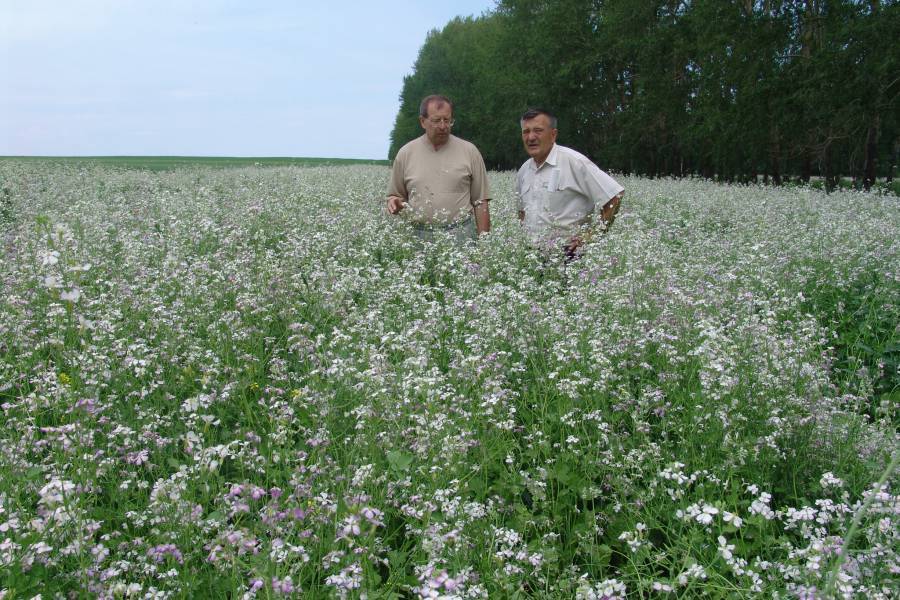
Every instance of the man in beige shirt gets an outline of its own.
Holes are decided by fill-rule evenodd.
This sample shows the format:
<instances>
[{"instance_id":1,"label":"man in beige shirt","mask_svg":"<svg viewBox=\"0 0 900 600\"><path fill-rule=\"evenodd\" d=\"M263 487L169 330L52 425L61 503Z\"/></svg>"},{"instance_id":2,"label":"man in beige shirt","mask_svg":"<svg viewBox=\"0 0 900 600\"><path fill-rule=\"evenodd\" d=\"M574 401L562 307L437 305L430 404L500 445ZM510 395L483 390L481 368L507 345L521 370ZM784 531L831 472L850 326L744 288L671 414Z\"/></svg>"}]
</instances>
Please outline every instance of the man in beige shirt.
<instances>
[{"instance_id":1,"label":"man in beige shirt","mask_svg":"<svg viewBox=\"0 0 900 600\"><path fill-rule=\"evenodd\" d=\"M529 236L535 243L551 245L561 241L569 259L574 258L583 244L588 240L593 229L592 224L596 207L601 206L599 229L605 229L613 222L625 189L621 185L582 154L572 149L556 144L557 132L557 117L543 109L529 109L520 120L524 147L530 157L518 171L516 179L516 192L520 220Z\"/></svg>"},{"instance_id":2,"label":"man in beige shirt","mask_svg":"<svg viewBox=\"0 0 900 600\"><path fill-rule=\"evenodd\" d=\"M453 104L447 97L433 94L423 99L420 105L420 123L425 133L402 147L394 159L387 200L387 211L393 215L399 215L411 224L420 239L433 239L435 231L447 231L459 240L472 239L478 234L490 232L490 218L488 206L490 195L486 170L482 156L474 145L449 133L453 124Z\"/></svg>"}]
</instances>

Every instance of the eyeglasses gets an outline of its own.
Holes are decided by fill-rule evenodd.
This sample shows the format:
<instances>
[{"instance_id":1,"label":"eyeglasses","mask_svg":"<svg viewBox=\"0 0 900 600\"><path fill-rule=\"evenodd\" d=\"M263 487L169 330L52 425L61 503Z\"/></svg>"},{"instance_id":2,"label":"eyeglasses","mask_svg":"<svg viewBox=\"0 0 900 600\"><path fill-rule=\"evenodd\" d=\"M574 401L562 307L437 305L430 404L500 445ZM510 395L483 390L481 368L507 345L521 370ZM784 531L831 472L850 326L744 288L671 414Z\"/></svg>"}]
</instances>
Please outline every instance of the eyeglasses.
<instances>
[{"instance_id":1,"label":"eyeglasses","mask_svg":"<svg viewBox=\"0 0 900 600\"><path fill-rule=\"evenodd\" d=\"M439 118L428 118L429 123L434 126L445 125L449 127L453 126L455 122L453 119Z\"/></svg>"}]
</instances>

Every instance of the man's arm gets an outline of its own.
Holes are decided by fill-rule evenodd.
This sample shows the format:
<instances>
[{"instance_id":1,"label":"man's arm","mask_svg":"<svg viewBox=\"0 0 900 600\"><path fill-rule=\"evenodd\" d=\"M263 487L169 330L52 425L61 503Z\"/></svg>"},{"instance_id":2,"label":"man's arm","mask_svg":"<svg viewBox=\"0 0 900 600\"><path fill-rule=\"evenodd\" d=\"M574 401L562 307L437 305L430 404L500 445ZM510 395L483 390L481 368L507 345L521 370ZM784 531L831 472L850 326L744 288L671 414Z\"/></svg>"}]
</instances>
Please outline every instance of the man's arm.
<instances>
[{"instance_id":1,"label":"man's arm","mask_svg":"<svg viewBox=\"0 0 900 600\"><path fill-rule=\"evenodd\" d=\"M479 234L490 232L491 226L489 210L490 190L486 167L483 158L477 148L469 143L469 166L471 177L469 184L469 197L473 210L477 232Z\"/></svg>"},{"instance_id":2,"label":"man's arm","mask_svg":"<svg viewBox=\"0 0 900 600\"><path fill-rule=\"evenodd\" d=\"M405 161L402 150L395 158L392 167L386 202L386 209L389 214L394 215L398 214L404 207L407 201L408 196L406 186L404 179Z\"/></svg>"},{"instance_id":3,"label":"man's arm","mask_svg":"<svg viewBox=\"0 0 900 600\"><path fill-rule=\"evenodd\" d=\"M476 227L478 234L487 233L490 231L491 227L489 208L489 200L487 199L481 201L474 206L474 212Z\"/></svg>"},{"instance_id":4,"label":"man's arm","mask_svg":"<svg viewBox=\"0 0 900 600\"><path fill-rule=\"evenodd\" d=\"M591 226L583 233L577 234L571 238L567 247L568 252L573 253L582 245L589 242L594 236L598 229L602 232L607 230L614 220L619 208L624 192L620 192L603 206L600 212L601 223Z\"/></svg>"},{"instance_id":5,"label":"man's arm","mask_svg":"<svg viewBox=\"0 0 900 600\"><path fill-rule=\"evenodd\" d=\"M522 170L520 170L516 175L514 186L514 191L518 216L521 225L524 223L525 215L525 207L522 195Z\"/></svg>"},{"instance_id":6,"label":"man's arm","mask_svg":"<svg viewBox=\"0 0 900 600\"><path fill-rule=\"evenodd\" d=\"M591 239L599 227L600 232L607 230L612 223L619 208L624 191L623 187L605 172L591 162L581 162L573 171L581 193L594 200L602 198L610 198L599 211L601 222L594 225L582 234L576 235L572 237L568 246L570 251L573 251Z\"/></svg>"},{"instance_id":7,"label":"man's arm","mask_svg":"<svg viewBox=\"0 0 900 600\"><path fill-rule=\"evenodd\" d=\"M601 218L605 228L609 228L612 224L619 209L624 192L620 192L603 206L601 210Z\"/></svg>"}]
</instances>

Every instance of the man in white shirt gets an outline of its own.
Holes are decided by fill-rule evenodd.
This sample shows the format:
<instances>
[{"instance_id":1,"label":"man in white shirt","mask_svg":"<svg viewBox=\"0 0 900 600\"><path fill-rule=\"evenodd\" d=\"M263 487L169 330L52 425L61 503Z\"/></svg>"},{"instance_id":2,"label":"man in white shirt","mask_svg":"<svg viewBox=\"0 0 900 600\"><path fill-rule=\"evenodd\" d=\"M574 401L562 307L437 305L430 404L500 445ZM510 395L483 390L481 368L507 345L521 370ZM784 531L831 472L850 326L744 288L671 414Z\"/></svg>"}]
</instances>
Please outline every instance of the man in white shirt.
<instances>
[{"instance_id":1,"label":"man in white shirt","mask_svg":"<svg viewBox=\"0 0 900 600\"><path fill-rule=\"evenodd\" d=\"M572 149L557 144L557 117L543 109L529 109L520 120L524 147L530 157L517 172L516 191L519 217L531 239L540 244L564 243L567 258L571 259L576 256L580 247L589 239L596 206L601 206L599 227L603 230L609 227L618 211L624 188L585 156Z\"/></svg>"}]
</instances>

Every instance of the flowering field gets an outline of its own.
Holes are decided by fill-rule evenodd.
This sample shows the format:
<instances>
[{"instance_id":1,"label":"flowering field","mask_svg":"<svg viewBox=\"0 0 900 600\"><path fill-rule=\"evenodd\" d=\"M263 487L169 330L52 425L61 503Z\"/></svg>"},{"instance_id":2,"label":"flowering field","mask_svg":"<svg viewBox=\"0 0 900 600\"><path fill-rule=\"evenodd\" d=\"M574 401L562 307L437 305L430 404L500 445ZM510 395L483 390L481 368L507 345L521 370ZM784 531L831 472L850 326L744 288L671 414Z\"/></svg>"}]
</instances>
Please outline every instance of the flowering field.
<instances>
[{"instance_id":1,"label":"flowering field","mask_svg":"<svg viewBox=\"0 0 900 600\"><path fill-rule=\"evenodd\" d=\"M896 597L900 576L900 504L897 471L900 382L900 201L894 196L716 185L708 182L622 178L627 194L616 225L571 266L528 249L513 214L512 173L491 173L494 231L474 248L459 250L446 240L420 249L408 231L381 211L388 170L380 166L199 168L154 173L105 167L0 162L0 406L0 598L56 597L593 598Z\"/></svg>"}]
</instances>

